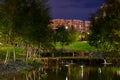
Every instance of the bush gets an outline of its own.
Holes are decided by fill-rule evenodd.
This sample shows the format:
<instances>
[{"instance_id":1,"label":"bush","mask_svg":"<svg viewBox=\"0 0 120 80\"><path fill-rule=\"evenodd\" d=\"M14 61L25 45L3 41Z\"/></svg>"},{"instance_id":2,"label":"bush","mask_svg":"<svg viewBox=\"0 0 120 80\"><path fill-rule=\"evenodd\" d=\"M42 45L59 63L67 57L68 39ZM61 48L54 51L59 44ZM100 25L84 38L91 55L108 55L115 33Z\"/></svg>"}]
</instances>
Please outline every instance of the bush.
<instances>
[{"instance_id":1,"label":"bush","mask_svg":"<svg viewBox=\"0 0 120 80\"><path fill-rule=\"evenodd\" d=\"M33 65L35 64L35 60L31 59L30 59L26 61L26 64L34 66Z\"/></svg>"}]
</instances>

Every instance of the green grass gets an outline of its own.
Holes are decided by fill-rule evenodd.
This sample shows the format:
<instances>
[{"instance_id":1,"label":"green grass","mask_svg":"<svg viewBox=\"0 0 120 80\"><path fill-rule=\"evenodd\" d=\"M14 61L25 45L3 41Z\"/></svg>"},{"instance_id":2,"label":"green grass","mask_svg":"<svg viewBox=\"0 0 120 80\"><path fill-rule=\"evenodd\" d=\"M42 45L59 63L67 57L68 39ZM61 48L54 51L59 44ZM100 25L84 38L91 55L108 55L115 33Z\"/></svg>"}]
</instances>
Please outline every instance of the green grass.
<instances>
[{"instance_id":1,"label":"green grass","mask_svg":"<svg viewBox=\"0 0 120 80\"><path fill-rule=\"evenodd\" d=\"M95 49L95 48L90 46L86 41L81 41L83 42L74 42L69 45L64 46L64 49L72 51L94 51ZM24 58L25 57L24 50L18 47L16 47L16 58ZM0 46L0 59L5 59L6 51L7 51L7 47L3 45L4 46ZM13 59L13 46L8 46L10 53L10 59ZM59 49L63 47L59 44L61 43L57 43L56 48L60 48Z\"/></svg>"},{"instance_id":2,"label":"green grass","mask_svg":"<svg viewBox=\"0 0 120 80\"><path fill-rule=\"evenodd\" d=\"M65 49L73 50L78 51L91 51L95 50L95 48L90 46L87 41L80 41L82 42L77 41L79 42L74 42L69 45L64 46ZM62 48L62 45L61 47L59 43L55 46L58 48Z\"/></svg>"},{"instance_id":3,"label":"green grass","mask_svg":"<svg viewBox=\"0 0 120 80\"><path fill-rule=\"evenodd\" d=\"M6 51L7 53L7 48L9 49L10 55L10 59L14 58L13 57L13 46L11 46L5 47L7 46L2 45L1 47L0 45L0 59L5 59ZM19 58L23 58L25 56L24 51L24 50L18 47L16 47L16 57Z\"/></svg>"}]
</instances>

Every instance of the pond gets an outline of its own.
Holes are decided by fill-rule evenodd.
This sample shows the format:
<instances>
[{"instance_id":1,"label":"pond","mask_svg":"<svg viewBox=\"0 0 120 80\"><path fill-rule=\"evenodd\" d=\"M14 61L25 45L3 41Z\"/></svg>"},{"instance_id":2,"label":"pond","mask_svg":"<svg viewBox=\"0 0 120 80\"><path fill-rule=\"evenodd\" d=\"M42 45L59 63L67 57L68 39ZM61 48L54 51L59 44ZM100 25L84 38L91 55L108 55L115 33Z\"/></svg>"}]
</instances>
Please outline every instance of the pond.
<instances>
[{"instance_id":1,"label":"pond","mask_svg":"<svg viewBox=\"0 0 120 80\"><path fill-rule=\"evenodd\" d=\"M0 77L0 80L120 80L120 67L116 66L105 65L95 66L91 66L76 64L68 64L70 65L66 65L58 66L60 65L52 66L47 67L49 66L40 67L39 69L38 69L28 72L20 74L13 74L5 75Z\"/></svg>"}]
</instances>

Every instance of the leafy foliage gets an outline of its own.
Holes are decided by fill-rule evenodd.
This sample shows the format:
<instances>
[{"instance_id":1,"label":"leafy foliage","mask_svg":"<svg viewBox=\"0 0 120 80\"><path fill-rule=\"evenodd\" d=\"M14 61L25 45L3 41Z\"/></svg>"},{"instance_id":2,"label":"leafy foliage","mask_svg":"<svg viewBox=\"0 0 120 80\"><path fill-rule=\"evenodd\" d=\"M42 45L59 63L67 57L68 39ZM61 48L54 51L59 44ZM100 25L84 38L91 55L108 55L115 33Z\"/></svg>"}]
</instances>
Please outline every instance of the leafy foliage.
<instances>
[{"instance_id":1,"label":"leafy foliage","mask_svg":"<svg viewBox=\"0 0 120 80\"><path fill-rule=\"evenodd\" d=\"M89 41L90 45L94 46L100 49L108 52L111 51L119 52L120 50L120 1L118 0L107 0L106 2L96 13L92 15L91 20L90 33L89 37Z\"/></svg>"},{"instance_id":2,"label":"leafy foliage","mask_svg":"<svg viewBox=\"0 0 120 80\"><path fill-rule=\"evenodd\" d=\"M0 32L1 42L6 44L9 45L18 45L22 43L23 44L26 46L30 46L28 47L30 48L32 44L32 48L33 47L43 48L47 46L46 43L50 44L52 34L48 34L52 31L48 25L50 22L50 18L51 20L49 13L49 9L47 4L47 0L3 0L0 4ZM39 47L40 46L42 47Z\"/></svg>"},{"instance_id":3,"label":"leafy foliage","mask_svg":"<svg viewBox=\"0 0 120 80\"><path fill-rule=\"evenodd\" d=\"M58 26L55 32L54 41L56 42L60 42L60 43L62 46L67 45L78 40L79 36L78 32L72 27L73 28L68 28L67 30L65 26Z\"/></svg>"}]
</instances>

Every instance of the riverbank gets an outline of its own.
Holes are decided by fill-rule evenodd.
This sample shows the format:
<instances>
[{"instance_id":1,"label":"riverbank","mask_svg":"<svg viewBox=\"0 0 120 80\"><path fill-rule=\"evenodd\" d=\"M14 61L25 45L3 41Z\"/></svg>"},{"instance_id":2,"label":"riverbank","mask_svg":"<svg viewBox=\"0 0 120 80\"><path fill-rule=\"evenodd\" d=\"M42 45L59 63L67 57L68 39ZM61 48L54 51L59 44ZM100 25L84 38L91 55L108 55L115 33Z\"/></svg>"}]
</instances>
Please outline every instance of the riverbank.
<instances>
[{"instance_id":1,"label":"riverbank","mask_svg":"<svg viewBox=\"0 0 120 80\"><path fill-rule=\"evenodd\" d=\"M0 63L0 75L13 74L22 73L26 71L29 71L39 66L40 64L38 62L34 61L33 60L32 64L29 64L28 62L21 60L17 60L14 62L15 61L10 61L5 65L2 63Z\"/></svg>"}]
</instances>

